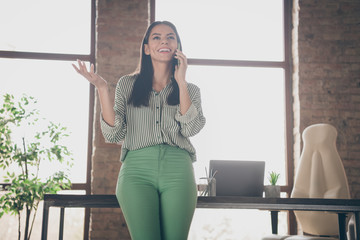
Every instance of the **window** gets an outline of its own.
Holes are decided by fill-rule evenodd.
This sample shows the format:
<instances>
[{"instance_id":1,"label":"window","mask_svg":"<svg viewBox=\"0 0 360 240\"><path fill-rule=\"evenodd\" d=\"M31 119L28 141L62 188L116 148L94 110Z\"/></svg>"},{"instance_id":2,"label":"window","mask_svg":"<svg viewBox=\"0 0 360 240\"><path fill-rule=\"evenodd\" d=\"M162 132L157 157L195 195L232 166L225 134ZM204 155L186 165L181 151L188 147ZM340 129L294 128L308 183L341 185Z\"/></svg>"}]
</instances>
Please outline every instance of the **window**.
<instances>
[{"instance_id":1,"label":"window","mask_svg":"<svg viewBox=\"0 0 360 240\"><path fill-rule=\"evenodd\" d=\"M67 127L71 134L67 144L74 154L74 166L71 173L72 183L86 183L88 124L89 120L89 102L90 84L75 72L70 63L78 58L90 61L91 1L83 0L76 3L60 1L49 3L45 1L6 1L1 8L4 14L0 14L0 28L4 33L0 43L0 62L3 74L0 94L9 93L19 97L23 94L35 97L38 101L36 107L40 109L41 116L51 121L58 122ZM66 18L63 17L66 11Z\"/></svg>"},{"instance_id":2,"label":"window","mask_svg":"<svg viewBox=\"0 0 360 240\"><path fill-rule=\"evenodd\" d=\"M13 0L0 0L1 7L0 14L0 27L2 36L0 40L0 50L24 52L82 54L90 54L90 31L91 5L89 0L70 1L72 0L56 1L37 0L35 1Z\"/></svg>"},{"instance_id":3,"label":"window","mask_svg":"<svg viewBox=\"0 0 360 240\"><path fill-rule=\"evenodd\" d=\"M40 111L40 116L45 118L50 121L60 123L68 129L70 135L66 140L66 145L72 151L74 160L74 165L71 171L71 178L74 183L86 183L86 162L88 130L89 104L89 84L79 76L75 75L73 69L68 61L33 60L23 59L0 59L0 63L3 68L3 75L5 80L2 84L1 94L6 93L12 94L19 97L23 94L35 97L38 102L36 106ZM46 166L42 165L40 170L49 170ZM40 126L38 130L44 130L44 126ZM22 71L15 71L20 68ZM51 169L56 171L59 169Z\"/></svg>"},{"instance_id":4,"label":"window","mask_svg":"<svg viewBox=\"0 0 360 240\"><path fill-rule=\"evenodd\" d=\"M203 177L211 159L237 160L262 160L266 162L265 177L270 170L281 173L280 183L284 192L289 191L291 184L291 165L287 159L291 159L291 148L288 144L290 124L288 111L290 102L288 45L288 33L287 22L289 7L287 1L280 0L272 1L202 0L195 1L157 0L153 2L153 20L168 20L175 24L182 40L184 53L188 58L187 80L199 86L201 90L204 115L207 119L207 123L201 133L191 139L197 150L198 161L194 165L196 179ZM211 236L218 235L218 239L249 239L247 235L259 238L271 232L269 224L270 214L264 212L237 210L226 211L197 209L190 236L192 240L211 232ZM286 213L279 215L279 232L287 233ZM246 221L254 221L253 228L247 223L247 228L237 232L239 222ZM244 213L254 217L244 219ZM219 229L214 226L225 226Z\"/></svg>"},{"instance_id":5,"label":"window","mask_svg":"<svg viewBox=\"0 0 360 240\"><path fill-rule=\"evenodd\" d=\"M11 1L3 0L0 3L0 29L1 33L0 46L0 64L2 68L2 76L0 94L10 93L19 98L23 94L35 97L38 101L36 108L40 110L40 116L66 127L71 134L66 140L66 145L73 152L74 165L71 169L70 176L73 186L72 194L83 194L90 193L90 173L91 141L92 134L91 129L92 121L93 95L94 89L88 82L75 72L71 65L76 59L81 59L88 63L95 62L95 0L80 0L75 2L70 0L53 1L41 0L31 1L15 0ZM69 238L74 239L87 238L88 231L89 211L84 209L79 209L75 211L69 210L65 217L66 224L78 226L65 231ZM41 226L42 207L40 206L35 221L38 227L34 227L33 237L40 236ZM5 216L0 220L2 225L11 228L12 217ZM0 171L0 185L3 181L3 177L5 173ZM16 237L17 229L14 229L14 236L8 236L9 240ZM54 215L49 217L59 222L59 218ZM44 165L40 168L46 171L50 168ZM5 236L5 232L1 231L0 235ZM52 164L51 169L58 170ZM76 221L75 225L70 222Z\"/></svg>"}]
</instances>

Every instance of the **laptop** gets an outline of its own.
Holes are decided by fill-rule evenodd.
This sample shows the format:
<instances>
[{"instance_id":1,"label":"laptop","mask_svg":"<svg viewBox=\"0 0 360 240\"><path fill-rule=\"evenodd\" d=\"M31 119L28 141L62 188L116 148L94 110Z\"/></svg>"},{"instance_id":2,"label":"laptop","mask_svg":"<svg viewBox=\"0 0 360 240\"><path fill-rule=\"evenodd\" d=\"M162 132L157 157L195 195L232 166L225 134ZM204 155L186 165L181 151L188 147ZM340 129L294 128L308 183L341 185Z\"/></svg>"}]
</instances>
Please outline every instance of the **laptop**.
<instances>
[{"instance_id":1,"label":"laptop","mask_svg":"<svg viewBox=\"0 0 360 240\"><path fill-rule=\"evenodd\" d=\"M216 196L232 196L255 197L263 197L264 180L265 162L263 161L253 161L231 160L210 160L209 167L209 172L213 174L217 171L215 176L216 182Z\"/></svg>"}]
</instances>

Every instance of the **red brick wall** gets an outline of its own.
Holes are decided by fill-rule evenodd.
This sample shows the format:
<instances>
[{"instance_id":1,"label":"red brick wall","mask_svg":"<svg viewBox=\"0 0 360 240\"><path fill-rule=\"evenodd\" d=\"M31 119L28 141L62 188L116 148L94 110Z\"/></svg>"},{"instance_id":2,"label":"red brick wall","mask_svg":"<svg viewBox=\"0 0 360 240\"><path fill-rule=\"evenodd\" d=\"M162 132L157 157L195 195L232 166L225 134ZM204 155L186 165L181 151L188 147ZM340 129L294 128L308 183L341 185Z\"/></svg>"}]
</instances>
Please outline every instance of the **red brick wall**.
<instances>
[{"instance_id":1,"label":"red brick wall","mask_svg":"<svg viewBox=\"0 0 360 240\"><path fill-rule=\"evenodd\" d=\"M96 55L97 70L100 75L108 81L110 92L113 99L116 84L119 78L124 75L133 72L138 65L140 44L144 33L148 25L149 20L148 1L144 0L98 0L97 7L97 19L96 24L97 28ZM92 194L114 194L120 165L119 159L120 153L120 146L113 144L106 144L101 133L99 120L100 110L98 99L96 96L94 131L94 150L92 160ZM119 239L130 239L126 225L120 209L91 209L90 235L90 239L94 240Z\"/></svg>"},{"instance_id":2,"label":"red brick wall","mask_svg":"<svg viewBox=\"0 0 360 240\"><path fill-rule=\"evenodd\" d=\"M322 122L331 124L337 128L338 132L337 146L347 174L351 194L353 198L360 198L360 0L299 0L299 18L298 41L299 69L299 101L300 133L309 125Z\"/></svg>"}]
</instances>

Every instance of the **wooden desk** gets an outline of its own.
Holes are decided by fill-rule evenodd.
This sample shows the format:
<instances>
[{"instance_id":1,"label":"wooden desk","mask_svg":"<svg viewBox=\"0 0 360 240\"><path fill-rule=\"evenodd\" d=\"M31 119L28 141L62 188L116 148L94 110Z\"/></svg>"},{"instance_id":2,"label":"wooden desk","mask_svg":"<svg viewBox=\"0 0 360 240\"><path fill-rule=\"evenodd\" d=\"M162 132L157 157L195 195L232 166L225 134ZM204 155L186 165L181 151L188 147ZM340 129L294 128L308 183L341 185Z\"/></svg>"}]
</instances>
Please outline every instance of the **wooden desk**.
<instances>
[{"instance_id":1,"label":"wooden desk","mask_svg":"<svg viewBox=\"0 0 360 240\"><path fill-rule=\"evenodd\" d=\"M359 216L360 210L360 199L312 199L290 198L257 198L235 197L198 197L197 208L243 209L254 209L274 211L285 211L289 210L304 211L324 211L338 213L340 240L346 240L346 215L350 213L355 213L355 219L356 239L360 240ZM42 240L47 240L49 207L61 207L62 209L61 213L60 228L63 221L64 212L64 208L69 207L96 208L120 208L115 195L45 195L44 202L43 220L42 229ZM62 233L60 230L60 239L62 239Z\"/></svg>"}]
</instances>

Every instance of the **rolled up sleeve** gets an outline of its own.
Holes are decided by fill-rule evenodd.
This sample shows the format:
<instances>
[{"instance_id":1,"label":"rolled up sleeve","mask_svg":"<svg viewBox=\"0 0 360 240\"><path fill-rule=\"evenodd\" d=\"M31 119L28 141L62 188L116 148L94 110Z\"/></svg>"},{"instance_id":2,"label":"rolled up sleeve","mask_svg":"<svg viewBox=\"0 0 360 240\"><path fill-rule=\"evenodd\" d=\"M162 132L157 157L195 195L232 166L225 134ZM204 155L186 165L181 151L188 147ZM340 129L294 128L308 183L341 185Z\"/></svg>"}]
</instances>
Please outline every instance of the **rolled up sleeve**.
<instances>
[{"instance_id":1,"label":"rolled up sleeve","mask_svg":"<svg viewBox=\"0 0 360 240\"><path fill-rule=\"evenodd\" d=\"M116 87L115 94L115 102L114 106L115 116L115 121L114 126L109 125L103 118L101 113L100 122L101 130L106 142L113 143L119 143L124 140L126 133L126 115L125 110L126 112L126 100L122 94L123 91L121 85L121 81L120 80Z\"/></svg>"},{"instance_id":2,"label":"rolled up sleeve","mask_svg":"<svg viewBox=\"0 0 360 240\"><path fill-rule=\"evenodd\" d=\"M202 109L201 102L200 89L196 86L192 84L188 84L188 89L189 93L192 103L189 108L187 112L183 115L181 115L179 107L174 119L179 122L179 123L181 127L180 133L185 137L190 137L196 135L204 126L206 122L206 120L203 114Z\"/></svg>"}]
</instances>

